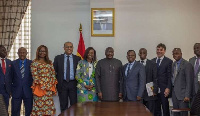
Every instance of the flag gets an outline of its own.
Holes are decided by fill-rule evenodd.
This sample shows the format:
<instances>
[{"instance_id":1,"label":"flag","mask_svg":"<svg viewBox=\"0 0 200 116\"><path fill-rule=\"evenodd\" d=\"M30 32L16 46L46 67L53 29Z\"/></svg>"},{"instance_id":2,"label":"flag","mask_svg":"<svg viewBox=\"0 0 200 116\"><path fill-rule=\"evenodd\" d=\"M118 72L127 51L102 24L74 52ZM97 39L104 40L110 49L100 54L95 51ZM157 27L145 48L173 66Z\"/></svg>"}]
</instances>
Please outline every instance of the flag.
<instances>
[{"instance_id":1,"label":"flag","mask_svg":"<svg viewBox=\"0 0 200 116\"><path fill-rule=\"evenodd\" d=\"M77 56L81 57L82 60L85 52L85 46L82 34L82 26L80 23L80 28L79 29L80 33L80 37L77 51Z\"/></svg>"}]
</instances>

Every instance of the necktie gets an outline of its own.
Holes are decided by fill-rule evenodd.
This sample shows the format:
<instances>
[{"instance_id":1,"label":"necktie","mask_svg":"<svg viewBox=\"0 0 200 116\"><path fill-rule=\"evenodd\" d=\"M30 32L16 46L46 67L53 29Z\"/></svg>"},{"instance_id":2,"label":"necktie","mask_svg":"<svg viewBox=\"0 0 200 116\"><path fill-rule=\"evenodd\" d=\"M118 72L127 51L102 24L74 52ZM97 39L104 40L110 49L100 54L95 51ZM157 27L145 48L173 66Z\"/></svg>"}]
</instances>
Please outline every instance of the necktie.
<instances>
[{"instance_id":1,"label":"necktie","mask_svg":"<svg viewBox=\"0 0 200 116\"><path fill-rule=\"evenodd\" d=\"M159 67L160 62L160 58L158 58L157 63L157 67Z\"/></svg>"},{"instance_id":2,"label":"necktie","mask_svg":"<svg viewBox=\"0 0 200 116\"><path fill-rule=\"evenodd\" d=\"M130 70L130 66L131 64L128 65L127 75L128 77Z\"/></svg>"},{"instance_id":3,"label":"necktie","mask_svg":"<svg viewBox=\"0 0 200 116\"><path fill-rule=\"evenodd\" d=\"M70 65L69 56L67 56L67 70L66 77L66 81L69 82L70 78Z\"/></svg>"},{"instance_id":4,"label":"necktie","mask_svg":"<svg viewBox=\"0 0 200 116\"><path fill-rule=\"evenodd\" d=\"M175 63L174 70L174 79L176 77L178 69L178 63Z\"/></svg>"},{"instance_id":5,"label":"necktie","mask_svg":"<svg viewBox=\"0 0 200 116\"><path fill-rule=\"evenodd\" d=\"M5 60L6 59L1 59L2 61L2 70L5 76L6 71Z\"/></svg>"},{"instance_id":6,"label":"necktie","mask_svg":"<svg viewBox=\"0 0 200 116\"><path fill-rule=\"evenodd\" d=\"M22 75L22 78L24 78L25 70L24 66L24 62L23 60L20 68L20 71Z\"/></svg>"},{"instance_id":7,"label":"necktie","mask_svg":"<svg viewBox=\"0 0 200 116\"><path fill-rule=\"evenodd\" d=\"M141 62L144 66L144 61L143 60Z\"/></svg>"},{"instance_id":8,"label":"necktie","mask_svg":"<svg viewBox=\"0 0 200 116\"><path fill-rule=\"evenodd\" d=\"M199 60L200 58L197 58L196 61L195 70L194 68L195 76L197 74L199 66Z\"/></svg>"}]
</instances>

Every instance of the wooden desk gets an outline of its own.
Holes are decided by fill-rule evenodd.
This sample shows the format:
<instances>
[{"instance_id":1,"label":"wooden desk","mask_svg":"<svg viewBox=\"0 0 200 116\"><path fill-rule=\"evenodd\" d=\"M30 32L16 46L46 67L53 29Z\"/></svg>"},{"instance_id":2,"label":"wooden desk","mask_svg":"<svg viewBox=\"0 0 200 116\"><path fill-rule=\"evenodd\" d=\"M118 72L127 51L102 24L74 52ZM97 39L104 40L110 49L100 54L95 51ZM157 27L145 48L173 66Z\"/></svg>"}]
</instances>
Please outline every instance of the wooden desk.
<instances>
[{"instance_id":1,"label":"wooden desk","mask_svg":"<svg viewBox=\"0 0 200 116\"><path fill-rule=\"evenodd\" d=\"M144 105L138 102L88 102L84 103L78 103L72 106L68 109L61 113L59 116L153 116L144 106Z\"/></svg>"}]
</instances>

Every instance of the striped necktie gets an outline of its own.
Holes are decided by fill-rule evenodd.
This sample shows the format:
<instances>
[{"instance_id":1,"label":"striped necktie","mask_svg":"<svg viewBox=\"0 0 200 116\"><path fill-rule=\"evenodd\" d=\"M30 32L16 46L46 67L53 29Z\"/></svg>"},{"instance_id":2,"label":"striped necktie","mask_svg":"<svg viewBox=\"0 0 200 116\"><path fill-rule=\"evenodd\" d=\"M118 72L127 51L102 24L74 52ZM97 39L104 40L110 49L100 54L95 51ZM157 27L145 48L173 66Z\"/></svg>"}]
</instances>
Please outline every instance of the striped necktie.
<instances>
[{"instance_id":1,"label":"striped necktie","mask_svg":"<svg viewBox=\"0 0 200 116\"><path fill-rule=\"evenodd\" d=\"M24 66L24 62L23 60L20 68L20 71L22 75L22 78L24 78L25 70Z\"/></svg>"}]
</instances>

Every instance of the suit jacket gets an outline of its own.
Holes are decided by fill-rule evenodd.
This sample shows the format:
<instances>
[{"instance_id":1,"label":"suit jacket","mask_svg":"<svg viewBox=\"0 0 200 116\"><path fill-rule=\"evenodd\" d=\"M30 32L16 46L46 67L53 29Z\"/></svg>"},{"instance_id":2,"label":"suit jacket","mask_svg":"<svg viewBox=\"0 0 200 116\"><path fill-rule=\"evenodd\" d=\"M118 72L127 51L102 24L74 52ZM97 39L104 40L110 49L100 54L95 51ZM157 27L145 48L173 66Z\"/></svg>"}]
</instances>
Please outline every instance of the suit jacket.
<instances>
[{"instance_id":1,"label":"suit jacket","mask_svg":"<svg viewBox=\"0 0 200 116\"><path fill-rule=\"evenodd\" d=\"M122 70L123 72L122 71L123 79L123 98L125 99L127 96L128 100L135 101L137 101L137 96L138 96L142 97L145 87L146 82L145 67L140 63L136 61L135 62L130 70L129 74L127 77L125 74L126 69L128 65L128 63L124 65Z\"/></svg>"},{"instance_id":2,"label":"suit jacket","mask_svg":"<svg viewBox=\"0 0 200 116\"><path fill-rule=\"evenodd\" d=\"M1 79L0 80L1 80L5 81L2 83L5 84L6 91L10 96L11 92L11 86L12 80L11 73L12 75L11 68L11 60L10 60L6 58L5 60L6 62L6 72L4 76L4 74L1 65L0 68L0 78L3 78Z\"/></svg>"},{"instance_id":3,"label":"suit jacket","mask_svg":"<svg viewBox=\"0 0 200 116\"><path fill-rule=\"evenodd\" d=\"M156 63L155 63L152 61L147 59L145 67L146 77L146 84L152 82L153 82L153 89L154 87L153 91L156 95L158 93L158 89L157 74L157 69L156 65L157 67ZM157 96L148 96L147 91L145 86L145 90L143 96L144 100L148 101L151 100L156 100L157 98Z\"/></svg>"},{"instance_id":4,"label":"suit jacket","mask_svg":"<svg viewBox=\"0 0 200 116\"><path fill-rule=\"evenodd\" d=\"M192 65L187 61L183 59L182 60L178 68L177 72L176 77L171 76L173 77L171 78L175 78L174 81L174 88L175 94L178 100L182 100L186 97L191 98L192 96L193 77L194 73ZM174 66L176 62L175 61L172 65L172 74L174 71Z\"/></svg>"},{"instance_id":5,"label":"suit jacket","mask_svg":"<svg viewBox=\"0 0 200 116\"><path fill-rule=\"evenodd\" d=\"M193 89L194 87L193 95L197 93L200 85L199 86L198 78L198 74L200 74L200 67L199 67L197 72L198 73L194 75L194 84ZM196 59L196 56L195 56L191 58L190 57L189 61L192 65L194 67Z\"/></svg>"},{"instance_id":6,"label":"suit jacket","mask_svg":"<svg viewBox=\"0 0 200 116\"><path fill-rule=\"evenodd\" d=\"M56 77L58 82L57 87L57 89L60 93L62 90L62 83L64 79L64 54L62 54L57 56L56 56L54 60L54 63L53 63L56 74ZM76 74L76 70L78 62L82 59L80 57L72 54L73 56L73 63L74 67L73 65L74 71L74 77ZM75 77L74 78L75 80Z\"/></svg>"},{"instance_id":7,"label":"suit jacket","mask_svg":"<svg viewBox=\"0 0 200 116\"><path fill-rule=\"evenodd\" d=\"M32 98L33 94L32 93L32 88L31 88L33 80L32 77L31 73L30 66L32 62L31 60L26 59L25 71L24 78L22 78L22 76L20 68L20 61L19 59L12 61L12 97L17 98L19 98L21 95L22 91L26 98Z\"/></svg>"},{"instance_id":8,"label":"suit jacket","mask_svg":"<svg viewBox=\"0 0 200 116\"><path fill-rule=\"evenodd\" d=\"M173 61L170 59L166 57L164 57L160 65L157 69L157 75L158 83L158 87L159 87L161 92L164 93L165 89L168 88L171 90L171 86L172 86L171 80L172 72L171 73L172 69L171 70ZM154 59L151 60L156 63L156 59L158 58L154 58Z\"/></svg>"}]
</instances>

